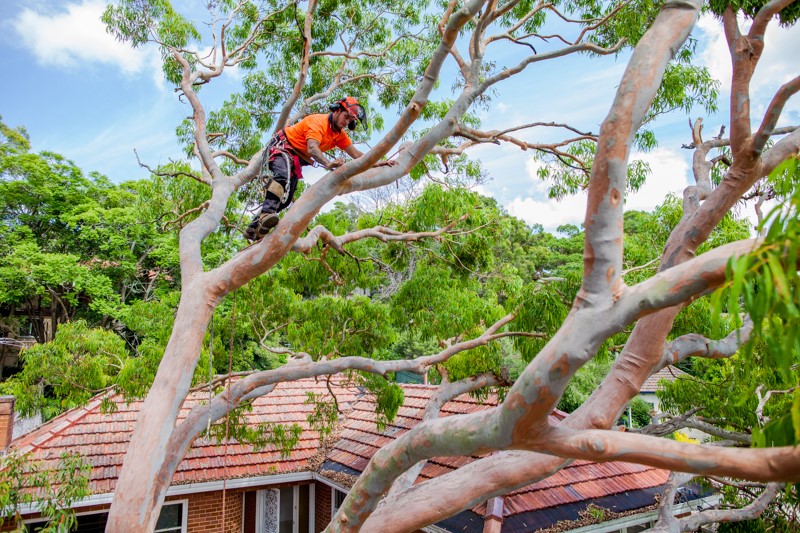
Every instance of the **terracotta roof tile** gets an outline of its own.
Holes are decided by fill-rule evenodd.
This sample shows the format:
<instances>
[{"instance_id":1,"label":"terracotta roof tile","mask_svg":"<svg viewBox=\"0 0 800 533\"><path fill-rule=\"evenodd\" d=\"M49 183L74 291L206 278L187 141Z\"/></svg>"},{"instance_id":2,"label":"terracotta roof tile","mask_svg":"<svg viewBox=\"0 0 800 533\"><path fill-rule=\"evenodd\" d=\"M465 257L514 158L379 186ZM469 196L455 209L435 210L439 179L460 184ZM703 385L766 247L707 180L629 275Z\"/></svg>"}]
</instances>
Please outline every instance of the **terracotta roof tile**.
<instances>
[{"instance_id":1,"label":"terracotta roof tile","mask_svg":"<svg viewBox=\"0 0 800 533\"><path fill-rule=\"evenodd\" d=\"M309 379L291 383L280 383L271 394L253 401L252 411L242 414L249 424L273 422L296 423L304 429L300 439L288 456L283 456L272 444L259 450L232 440L221 444L209 438L198 438L176 470L172 484L184 484L289 472L308 468L309 460L320 451L319 433L309 428L307 417L314 407L306 403L308 391L328 396L326 382ZM87 406L62 415L12 444L54 467L63 451L79 452L92 466L91 489L94 493L112 492L142 402L125 403L120 397L113 397L118 409L112 413L100 412L100 398L92 400ZM664 484L668 472L644 466L617 462L602 463L575 460L571 464L545 479L505 495L504 515L508 516ZM435 387L423 385L403 385L406 400L394 421L382 430L377 429L374 401L360 398L357 390L334 386L339 404L351 407L340 426L339 438L326 455L326 460L358 472L364 469L375 452L419 423ZM426 463L420 478L435 478L470 463L477 457L435 457ZM441 416L478 412L494 407L494 397L486 403L465 394L445 404ZM186 400L179 418L183 418L191 407L207 399L207 393L201 392ZM554 423L564 418L564 414L556 411L550 419ZM472 509L481 516L485 514L485 505L481 504Z\"/></svg>"},{"instance_id":2,"label":"terracotta roof tile","mask_svg":"<svg viewBox=\"0 0 800 533\"><path fill-rule=\"evenodd\" d=\"M651 392L653 393L660 389L659 385L659 381L663 380L673 381L681 376L688 376L688 374L675 366L668 366L649 376L641 388L641 392Z\"/></svg>"},{"instance_id":3,"label":"terracotta roof tile","mask_svg":"<svg viewBox=\"0 0 800 533\"><path fill-rule=\"evenodd\" d=\"M639 489L659 486L665 482L669 472L640 465L619 462L597 463L586 461L575 461L553 475L538 482L514 491L505 496L505 516L549 508ZM372 455L380 447L401 435L421 420L425 406L435 389L429 386L415 385L404 385L405 403L398 412L398 416L383 432L379 432L375 423L374 403L367 399L355 404L352 412L344 422L340 437L327 456L327 460L357 471L363 471ZM421 478L430 479L450 472L475 460L473 457L437 457L428 461L421 472ZM441 411L441 416L471 413L495 407L492 398L486 404L465 394L446 404ZM565 417L565 413L553 412L550 423L556 423ZM485 504L476 505L472 510L481 516L485 515Z\"/></svg>"},{"instance_id":4,"label":"terracotta roof tile","mask_svg":"<svg viewBox=\"0 0 800 533\"><path fill-rule=\"evenodd\" d=\"M306 404L308 391L328 397L326 382L310 379L279 384L271 394L253 401L252 412L243 414L248 422L255 424L267 422L298 423L304 430L296 447L287 458L271 445L258 452L251 446L232 441L225 446L208 439L197 439L176 472L172 483L192 483L297 470L307 467L308 460L319 451L319 432L310 429L305 417L314 410L312 405ZM53 419L34 431L15 441L12 445L24 452L30 452L34 459L56 466L61 453L69 451L81 454L92 467L90 486L93 493L106 493L112 491L130 439L141 402L135 401L128 404L119 396L113 396L117 409L109 414L100 410L102 396L91 400L85 407L72 410ZM360 391L339 386L334 383L332 387L340 404L356 402ZM178 418L183 419L191 407L207 400L207 392L199 392L187 399Z\"/></svg>"}]
</instances>

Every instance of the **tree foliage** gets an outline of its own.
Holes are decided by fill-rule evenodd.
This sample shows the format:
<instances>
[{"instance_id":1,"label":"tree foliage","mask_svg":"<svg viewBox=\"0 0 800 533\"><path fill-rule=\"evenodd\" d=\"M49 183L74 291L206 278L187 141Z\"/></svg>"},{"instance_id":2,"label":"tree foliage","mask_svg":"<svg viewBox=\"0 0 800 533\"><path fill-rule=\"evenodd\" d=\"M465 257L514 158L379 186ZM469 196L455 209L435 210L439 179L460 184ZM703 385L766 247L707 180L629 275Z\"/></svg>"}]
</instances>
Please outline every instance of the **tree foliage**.
<instances>
[{"instance_id":1,"label":"tree foliage","mask_svg":"<svg viewBox=\"0 0 800 533\"><path fill-rule=\"evenodd\" d=\"M70 530L77 524L74 510L70 506L89 495L89 476L91 467L83 458L76 454L63 453L53 467L49 468L41 463L32 460L27 456L13 450L0 456L0 471L4 474L0 479L0 517L17 532L27 531L21 516L22 506L35 504L41 509L42 515L48 519L48 524L41 531L48 533L56 533Z\"/></svg>"}]
</instances>

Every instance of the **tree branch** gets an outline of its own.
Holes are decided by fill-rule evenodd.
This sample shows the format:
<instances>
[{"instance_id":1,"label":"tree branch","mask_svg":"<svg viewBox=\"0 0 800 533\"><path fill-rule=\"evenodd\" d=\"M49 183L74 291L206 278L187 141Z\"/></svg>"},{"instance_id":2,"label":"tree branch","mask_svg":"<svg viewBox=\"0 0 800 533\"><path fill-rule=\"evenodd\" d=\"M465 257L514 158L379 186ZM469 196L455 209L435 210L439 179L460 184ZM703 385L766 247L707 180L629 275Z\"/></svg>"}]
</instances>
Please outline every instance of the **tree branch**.
<instances>
[{"instance_id":1,"label":"tree branch","mask_svg":"<svg viewBox=\"0 0 800 533\"><path fill-rule=\"evenodd\" d=\"M345 357L329 360L313 362L309 354L302 352L295 353L283 348L269 348L276 353L291 353L293 357L292 364L276 369L248 374L211 400L206 404L195 406L181 423L177 425L170 439L171 445L186 449L206 426L209 419L212 423L247 399L256 397L257 393L267 387L272 387L279 382L292 381L309 377L337 374L347 370L357 370L384 375L390 372L407 371L423 374L432 366L445 361L457 353L482 346L504 337L529 334L523 333L499 331L517 316L511 312L496 322L478 337L452 345L433 355L421 357L413 360L400 360L380 361L364 357Z\"/></svg>"},{"instance_id":2,"label":"tree branch","mask_svg":"<svg viewBox=\"0 0 800 533\"><path fill-rule=\"evenodd\" d=\"M797 157L800 152L800 126L793 126L791 132L785 137L776 142L768 151L764 153L761 159L757 174L759 178L769 174L782 162L792 157ZM781 128L774 130L777 132Z\"/></svg>"},{"instance_id":3,"label":"tree branch","mask_svg":"<svg viewBox=\"0 0 800 533\"><path fill-rule=\"evenodd\" d=\"M760 126L754 137L753 148L755 151L760 153L763 149L768 139L773 133L773 131L779 119L784 106L787 100L793 95L800 91L800 76L798 76L780 87L770 103Z\"/></svg>"},{"instance_id":4,"label":"tree branch","mask_svg":"<svg viewBox=\"0 0 800 533\"><path fill-rule=\"evenodd\" d=\"M800 447L786 446L769 448L733 449L701 444L683 443L666 439L627 432L607 430L578 430L566 428L562 425L551 427L535 441L541 451L562 457L598 461L611 461L618 460L637 463L670 470L707 475L719 475L763 481L789 481L797 479L800 474Z\"/></svg>"},{"instance_id":5,"label":"tree branch","mask_svg":"<svg viewBox=\"0 0 800 533\"><path fill-rule=\"evenodd\" d=\"M457 381L440 384L429 400L421 421L427 421L439 417L441 409L445 404L458 396L484 388L509 383L500 381L493 373L484 373ZM387 503L394 499L399 493L411 487L425 466L426 461L420 461L395 480L385 499Z\"/></svg>"},{"instance_id":6,"label":"tree branch","mask_svg":"<svg viewBox=\"0 0 800 533\"><path fill-rule=\"evenodd\" d=\"M300 64L300 69L298 77L291 94L283 106L280 114L275 126L275 131L279 131L285 127L290 113L300 96L308 74L310 58L310 49L312 41L312 23L317 5L317 0L309 0L302 34L303 40L303 49Z\"/></svg>"},{"instance_id":7,"label":"tree branch","mask_svg":"<svg viewBox=\"0 0 800 533\"><path fill-rule=\"evenodd\" d=\"M770 398L775 394L790 394L797 390L800 386L784 390L770 390L763 394L764 385L759 385L755 391L759 401L756 410L756 415L759 421L762 426L770 420L764 416L763 411Z\"/></svg>"},{"instance_id":8,"label":"tree branch","mask_svg":"<svg viewBox=\"0 0 800 533\"><path fill-rule=\"evenodd\" d=\"M769 21L783 9L793 3L794 0L771 0L760 9L754 18L748 34L749 39L758 39L762 40L766 30Z\"/></svg>"},{"instance_id":9,"label":"tree branch","mask_svg":"<svg viewBox=\"0 0 800 533\"><path fill-rule=\"evenodd\" d=\"M154 176L165 177L177 177L182 176L190 178L206 185L211 185L211 180L206 179L202 176L198 176L194 174L180 171L176 172L159 172L153 169L148 165L142 162L139 157L138 152L134 149L137 161L140 167L144 168Z\"/></svg>"},{"instance_id":10,"label":"tree branch","mask_svg":"<svg viewBox=\"0 0 800 533\"><path fill-rule=\"evenodd\" d=\"M683 2L667 2L650 28L636 46L622 79L610 112L602 125L590 181L587 205L583 283L575 305L590 304L596 297L609 296L614 297L624 285L622 278L622 218L630 145L655 96L668 63L687 37L696 20L700 7L697 1Z\"/></svg>"},{"instance_id":11,"label":"tree branch","mask_svg":"<svg viewBox=\"0 0 800 533\"><path fill-rule=\"evenodd\" d=\"M674 502L677 491L679 487L684 485L693 479L695 475L679 472L671 472L663 491L659 502L658 517L656 524L650 531L659 531L660 529L666 532L680 531L678 520L675 516L674 507Z\"/></svg>"},{"instance_id":12,"label":"tree branch","mask_svg":"<svg viewBox=\"0 0 800 533\"><path fill-rule=\"evenodd\" d=\"M698 334L687 334L673 340L665 348L661 363L653 370L655 372L669 365L673 365L689 357L700 357L716 359L726 358L735 354L741 346L748 341L753 329L752 319L747 314L744 318L742 326L733 331L721 340L710 340Z\"/></svg>"},{"instance_id":13,"label":"tree branch","mask_svg":"<svg viewBox=\"0 0 800 533\"><path fill-rule=\"evenodd\" d=\"M292 249L297 252L307 254L312 250L317 241L322 242L340 252L344 254L344 245L367 238L374 238L384 242L413 242L428 238L438 238L444 234L453 233L453 228L459 223L467 219L470 213L466 213L446 226L435 231L405 233L382 226L378 226L344 234L337 237L326 228L320 225L311 229L305 237L296 241Z\"/></svg>"},{"instance_id":14,"label":"tree branch","mask_svg":"<svg viewBox=\"0 0 800 533\"><path fill-rule=\"evenodd\" d=\"M661 413L654 417L658 419L667 418L668 422L652 423L640 428L627 429L627 431L655 436L665 436L686 427L684 423L697 412L702 410L702 407L696 407L680 415L674 416L668 413Z\"/></svg>"},{"instance_id":15,"label":"tree branch","mask_svg":"<svg viewBox=\"0 0 800 533\"><path fill-rule=\"evenodd\" d=\"M533 63L582 52L590 52L602 55L607 55L615 53L622 47L625 41L621 41L610 48L602 47L590 42L573 44L557 50L536 55L531 56L522 61L516 66L507 68L497 74L486 79L475 89L480 95L490 87L522 71L528 66Z\"/></svg>"},{"instance_id":16,"label":"tree branch","mask_svg":"<svg viewBox=\"0 0 800 533\"><path fill-rule=\"evenodd\" d=\"M633 433L638 433L646 435L661 436L667 435L684 428L696 429L703 432L716 437L740 444L750 445L752 441L751 435L747 434L723 429L710 423L694 418L694 414L703 409L702 407L696 407L681 415L675 416L668 413L660 413L655 418L668 418L667 422L655 424L650 424L641 428L627 430Z\"/></svg>"},{"instance_id":17,"label":"tree branch","mask_svg":"<svg viewBox=\"0 0 800 533\"><path fill-rule=\"evenodd\" d=\"M717 509L704 511L693 513L689 516L678 519L678 523L681 531L697 531L704 525L717 523L730 522L736 522L755 519L760 516L777 495L782 487L781 483L771 483L766 488L759 496L746 506L740 509L719 510ZM658 525L651 531L668 531L663 529L658 529Z\"/></svg>"},{"instance_id":18,"label":"tree branch","mask_svg":"<svg viewBox=\"0 0 800 533\"><path fill-rule=\"evenodd\" d=\"M212 153L212 157L216 158L217 157L224 157L228 159L236 164L241 165L245 165L249 163L249 160L242 159L236 156L230 152L226 150L220 150Z\"/></svg>"}]
</instances>

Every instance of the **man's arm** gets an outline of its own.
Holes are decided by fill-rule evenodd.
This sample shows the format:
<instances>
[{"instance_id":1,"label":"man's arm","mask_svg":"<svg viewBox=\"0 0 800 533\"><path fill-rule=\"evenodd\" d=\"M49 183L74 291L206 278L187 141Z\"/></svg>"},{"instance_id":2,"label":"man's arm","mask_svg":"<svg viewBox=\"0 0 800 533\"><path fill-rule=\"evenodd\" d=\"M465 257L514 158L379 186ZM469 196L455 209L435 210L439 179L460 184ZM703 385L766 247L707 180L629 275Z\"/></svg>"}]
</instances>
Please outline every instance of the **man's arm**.
<instances>
[{"instance_id":1,"label":"man's arm","mask_svg":"<svg viewBox=\"0 0 800 533\"><path fill-rule=\"evenodd\" d=\"M314 160L325 168L329 170L335 169L343 164L343 160L340 158L330 161L321 150L318 141L314 139L308 139L307 144L307 149L309 154Z\"/></svg>"},{"instance_id":2,"label":"man's arm","mask_svg":"<svg viewBox=\"0 0 800 533\"><path fill-rule=\"evenodd\" d=\"M340 158L330 161L320 149L318 140L310 139L307 142L308 154L325 168L331 170L337 168L343 164L344 160ZM343 149L352 159L357 159L364 154L352 144ZM391 160L383 160L374 165L375 167L386 166L394 166L398 162Z\"/></svg>"}]
</instances>

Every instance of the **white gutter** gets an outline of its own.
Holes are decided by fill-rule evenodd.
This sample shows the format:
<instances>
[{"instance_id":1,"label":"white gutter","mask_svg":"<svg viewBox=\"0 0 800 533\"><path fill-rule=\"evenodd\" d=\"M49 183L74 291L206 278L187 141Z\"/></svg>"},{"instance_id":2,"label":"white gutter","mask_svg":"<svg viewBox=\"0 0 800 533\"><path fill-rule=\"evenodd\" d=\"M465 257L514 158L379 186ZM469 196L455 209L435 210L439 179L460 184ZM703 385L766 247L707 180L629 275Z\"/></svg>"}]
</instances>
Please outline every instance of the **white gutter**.
<instances>
[{"instance_id":1,"label":"white gutter","mask_svg":"<svg viewBox=\"0 0 800 533\"><path fill-rule=\"evenodd\" d=\"M243 478L176 485L171 485L167 491L166 497L177 496L196 493L222 491L223 487L228 490L304 481L318 481L347 494L349 489L315 472L302 471L292 473ZM110 505L113 499L113 493L103 493L101 494L94 494L73 503L71 508L79 508L100 505ZM19 506L19 512L23 514L36 513L42 511L37 504L27 504Z\"/></svg>"}]
</instances>

